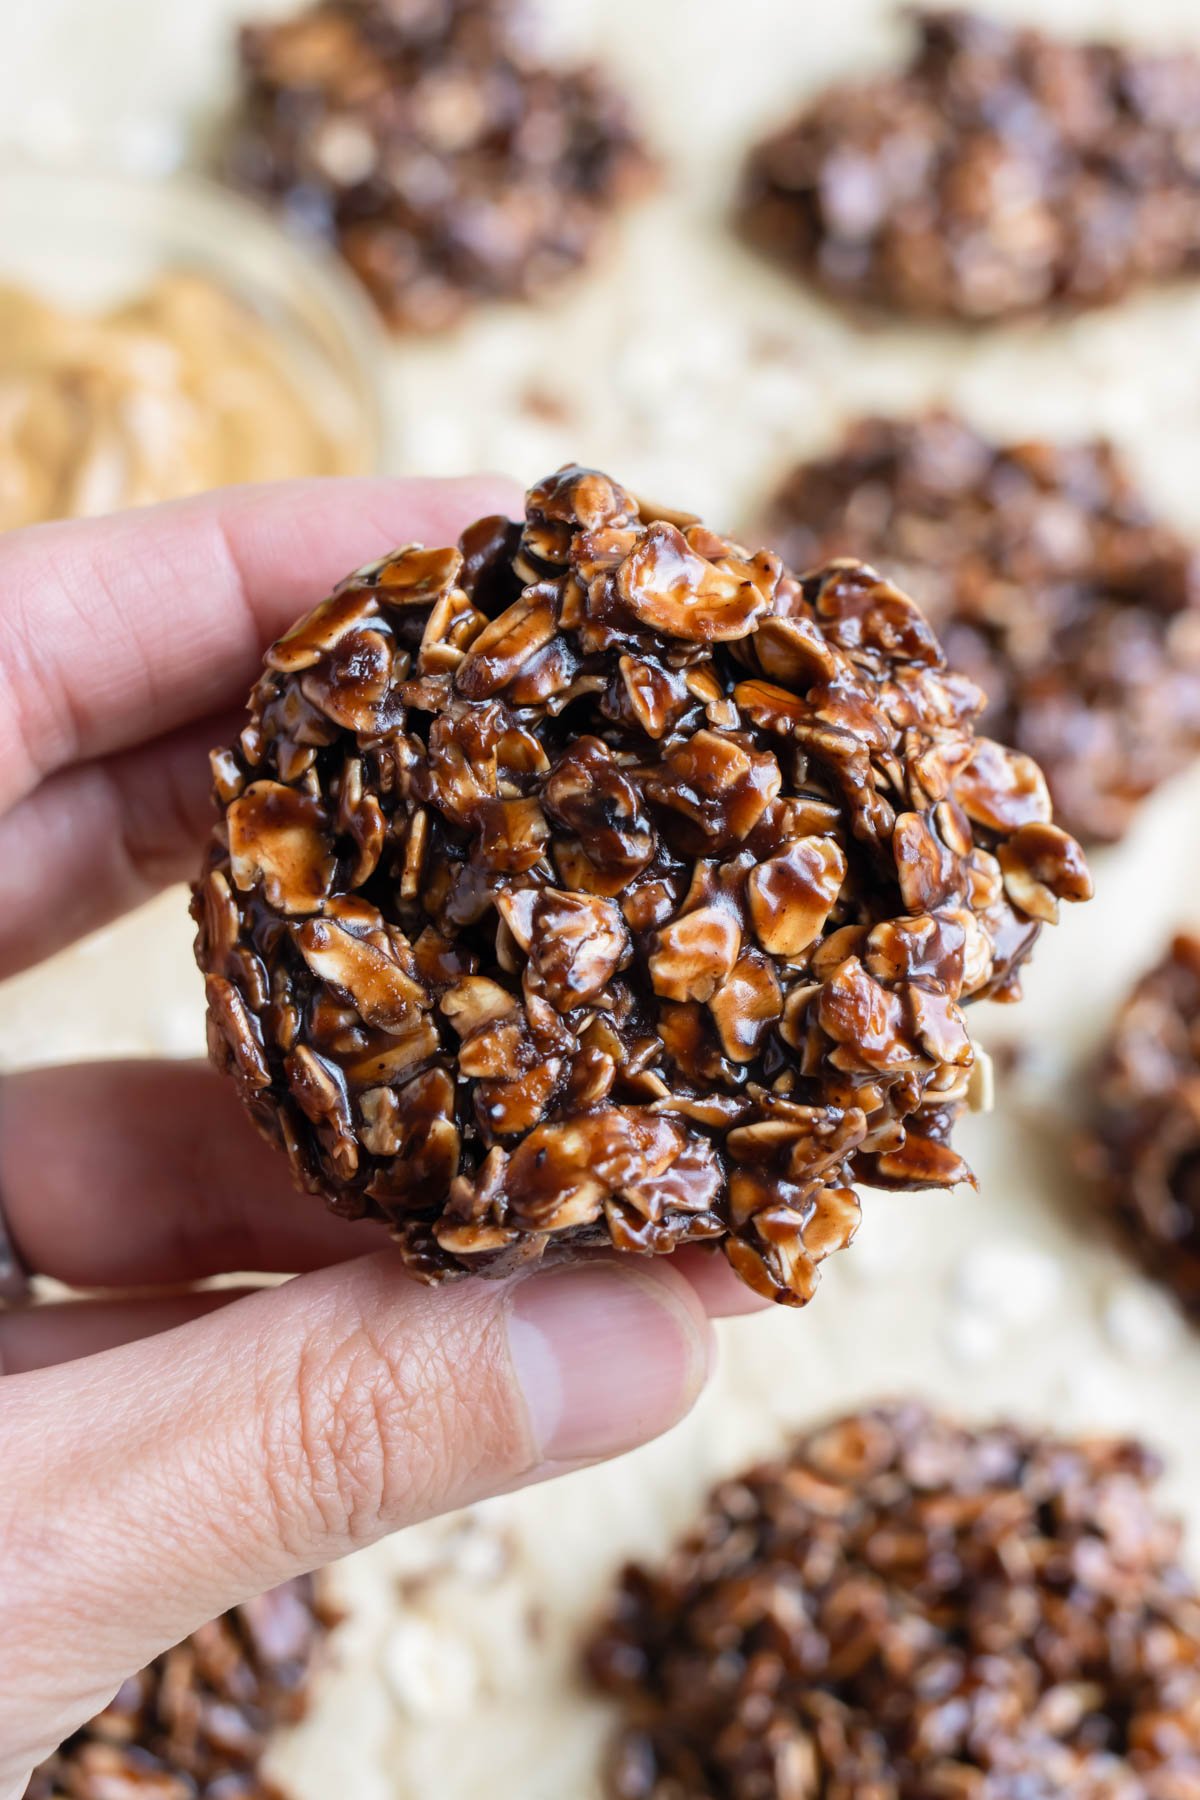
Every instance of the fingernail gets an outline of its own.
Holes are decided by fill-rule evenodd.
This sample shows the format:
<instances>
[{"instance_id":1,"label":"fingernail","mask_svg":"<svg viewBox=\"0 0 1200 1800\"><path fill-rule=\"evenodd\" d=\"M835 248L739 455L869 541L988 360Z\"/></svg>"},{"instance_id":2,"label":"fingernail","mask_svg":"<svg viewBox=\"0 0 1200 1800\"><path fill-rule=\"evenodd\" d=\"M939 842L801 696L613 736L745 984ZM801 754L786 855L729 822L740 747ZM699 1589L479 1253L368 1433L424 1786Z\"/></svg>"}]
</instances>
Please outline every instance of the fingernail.
<instances>
[{"instance_id":1,"label":"fingernail","mask_svg":"<svg viewBox=\"0 0 1200 1800\"><path fill-rule=\"evenodd\" d=\"M709 1372L711 1331L663 1281L635 1267L599 1260L528 1277L514 1289L509 1316L510 1353L527 1405L533 1434L544 1462L580 1462L612 1456L655 1437L684 1416L700 1393Z\"/></svg>"}]
</instances>

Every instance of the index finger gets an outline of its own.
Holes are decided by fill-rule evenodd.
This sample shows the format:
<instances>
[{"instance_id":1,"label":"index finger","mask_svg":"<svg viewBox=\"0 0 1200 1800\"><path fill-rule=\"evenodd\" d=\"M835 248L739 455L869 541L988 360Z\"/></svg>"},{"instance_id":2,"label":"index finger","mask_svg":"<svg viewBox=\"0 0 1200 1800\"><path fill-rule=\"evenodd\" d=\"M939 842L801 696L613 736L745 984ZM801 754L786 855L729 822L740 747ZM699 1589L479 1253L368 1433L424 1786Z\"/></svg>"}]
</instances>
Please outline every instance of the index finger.
<instances>
[{"instance_id":1,"label":"index finger","mask_svg":"<svg viewBox=\"0 0 1200 1800\"><path fill-rule=\"evenodd\" d=\"M315 480L242 487L98 520L38 526L0 538L0 813L12 806L51 772L75 761L104 756L218 710L241 696L255 677L264 648L349 571L395 545L412 541L448 545L478 515L512 510L518 490L499 477L462 480Z\"/></svg>"}]
</instances>

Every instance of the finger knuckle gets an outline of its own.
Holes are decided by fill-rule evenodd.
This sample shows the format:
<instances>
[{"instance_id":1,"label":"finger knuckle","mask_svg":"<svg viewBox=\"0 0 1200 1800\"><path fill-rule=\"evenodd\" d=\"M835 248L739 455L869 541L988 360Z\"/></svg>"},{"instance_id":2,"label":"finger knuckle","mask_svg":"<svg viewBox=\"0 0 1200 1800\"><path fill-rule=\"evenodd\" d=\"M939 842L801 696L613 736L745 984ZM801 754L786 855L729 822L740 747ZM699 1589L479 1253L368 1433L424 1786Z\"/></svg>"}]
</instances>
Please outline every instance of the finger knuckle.
<instances>
[{"instance_id":1,"label":"finger knuckle","mask_svg":"<svg viewBox=\"0 0 1200 1800\"><path fill-rule=\"evenodd\" d=\"M314 1540L351 1547L371 1541L400 1518L429 1477L439 1433L411 1348L382 1337L362 1323L331 1346L317 1341L307 1346L298 1363L289 1400L270 1424L265 1460L271 1502L280 1536L294 1549Z\"/></svg>"}]
</instances>

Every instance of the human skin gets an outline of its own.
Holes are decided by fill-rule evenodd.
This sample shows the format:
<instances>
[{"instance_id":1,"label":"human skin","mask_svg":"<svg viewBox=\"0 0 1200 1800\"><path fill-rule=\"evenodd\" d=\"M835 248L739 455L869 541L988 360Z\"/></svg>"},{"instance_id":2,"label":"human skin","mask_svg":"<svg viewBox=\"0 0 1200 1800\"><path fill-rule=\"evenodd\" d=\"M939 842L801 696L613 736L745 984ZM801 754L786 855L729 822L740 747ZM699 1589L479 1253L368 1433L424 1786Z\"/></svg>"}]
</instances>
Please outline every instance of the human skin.
<instances>
[{"instance_id":1,"label":"human skin","mask_svg":"<svg viewBox=\"0 0 1200 1800\"><path fill-rule=\"evenodd\" d=\"M694 1403L713 1364L710 1318L759 1305L712 1252L686 1251L667 1261L608 1255L503 1281L423 1288L407 1277L381 1226L341 1222L292 1188L284 1161L256 1137L228 1084L202 1065L146 1061L31 1070L0 1081L0 1201L15 1250L28 1269L91 1291L88 1300L0 1310L0 1800L18 1800L32 1767L156 1653L241 1599L423 1518L623 1452L671 1427ZM207 749L230 738L266 645L348 571L397 543L448 543L477 515L520 508L511 484L483 477L461 482L324 481L241 489L94 522L35 527L0 539L0 977L29 965L193 871L211 824ZM297 1278L252 1290L196 1291L210 1276L249 1271Z\"/></svg>"}]
</instances>

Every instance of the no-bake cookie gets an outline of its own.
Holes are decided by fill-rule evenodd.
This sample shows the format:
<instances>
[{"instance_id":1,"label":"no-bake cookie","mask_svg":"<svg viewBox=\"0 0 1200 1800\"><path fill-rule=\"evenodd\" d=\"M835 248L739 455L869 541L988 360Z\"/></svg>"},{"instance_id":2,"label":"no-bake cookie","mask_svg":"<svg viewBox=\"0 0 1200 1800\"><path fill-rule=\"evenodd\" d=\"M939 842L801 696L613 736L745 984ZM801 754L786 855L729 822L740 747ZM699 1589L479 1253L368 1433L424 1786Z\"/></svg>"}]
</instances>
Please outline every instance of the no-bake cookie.
<instances>
[{"instance_id":1,"label":"no-bake cookie","mask_svg":"<svg viewBox=\"0 0 1200 1800\"><path fill-rule=\"evenodd\" d=\"M291 220L334 241L394 327L421 330L444 328L480 299L537 299L590 259L614 209L647 186L653 168L622 99L597 68L546 66L529 42L510 0L433 0L410 6L393 0L323 0L295 16L246 28L241 35L242 100L225 157L230 178L283 206Z\"/></svg>"},{"instance_id":2,"label":"no-bake cookie","mask_svg":"<svg viewBox=\"0 0 1200 1800\"><path fill-rule=\"evenodd\" d=\"M351 577L269 651L241 739L213 759L221 819L193 900L215 1062L231 1074L259 1128L288 1153L297 1180L346 1215L387 1219L416 1274L500 1273L548 1251L605 1246L647 1254L714 1239L752 1288L796 1305L812 1295L818 1264L856 1229L859 1181L894 1188L952 1185L969 1174L949 1137L971 1087L974 1051L962 1007L983 997L1011 998L1041 926L1091 889L1079 846L1053 824L1046 786L1032 759L974 735L980 692L948 669L918 606L869 568L843 560L798 580L770 551L747 552L690 517L644 506L606 475L568 466L530 490L525 522L483 518L452 548L405 547Z\"/></svg>"},{"instance_id":3,"label":"no-bake cookie","mask_svg":"<svg viewBox=\"0 0 1200 1800\"><path fill-rule=\"evenodd\" d=\"M318 1598L312 1577L301 1577L252 1600L209 1623L125 1682L108 1708L69 1738L32 1776L24 1800L166 1800L284 1800L277 1788L262 1775L259 1765L275 1731L298 1720L306 1710L311 1674L333 1616Z\"/></svg>"},{"instance_id":4,"label":"no-bake cookie","mask_svg":"<svg viewBox=\"0 0 1200 1800\"><path fill-rule=\"evenodd\" d=\"M1004 1426L973 1431L904 1403L873 1409L812 1431L779 1460L718 1486L701 1521L659 1569L630 1568L589 1656L593 1677L620 1701L629 1721L611 1765L613 1800L1085 1800L1190 1800L1200 1789L1200 1599L1178 1560L1179 1530L1154 1504L1155 1459L1133 1442L1075 1441Z\"/></svg>"},{"instance_id":5,"label":"no-bake cookie","mask_svg":"<svg viewBox=\"0 0 1200 1800\"><path fill-rule=\"evenodd\" d=\"M1083 1161L1128 1243L1152 1275L1168 1284L1194 1317L1200 1318L1200 935L1179 934L1164 957L1137 984L1119 1014L1094 1087L1092 1131L1084 1147Z\"/></svg>"},{"instance_id":6,"label":"no-bake cookie","mask_svg":"<svg viewBox=\"0 0 1200 1800\"><path fill-rule=\"evenodd\" d=\"M917 12L918 42L907 68L829 88L751 154L740 214L750 240L842 301L909 314L984 322L1050 309L1078 309L1112 301L1139 284L1200 269L1200 164L1195 147L1200 108L1200 57L1113 44L1076 42L962 10Z\"/></svg>"}]
</instances>

